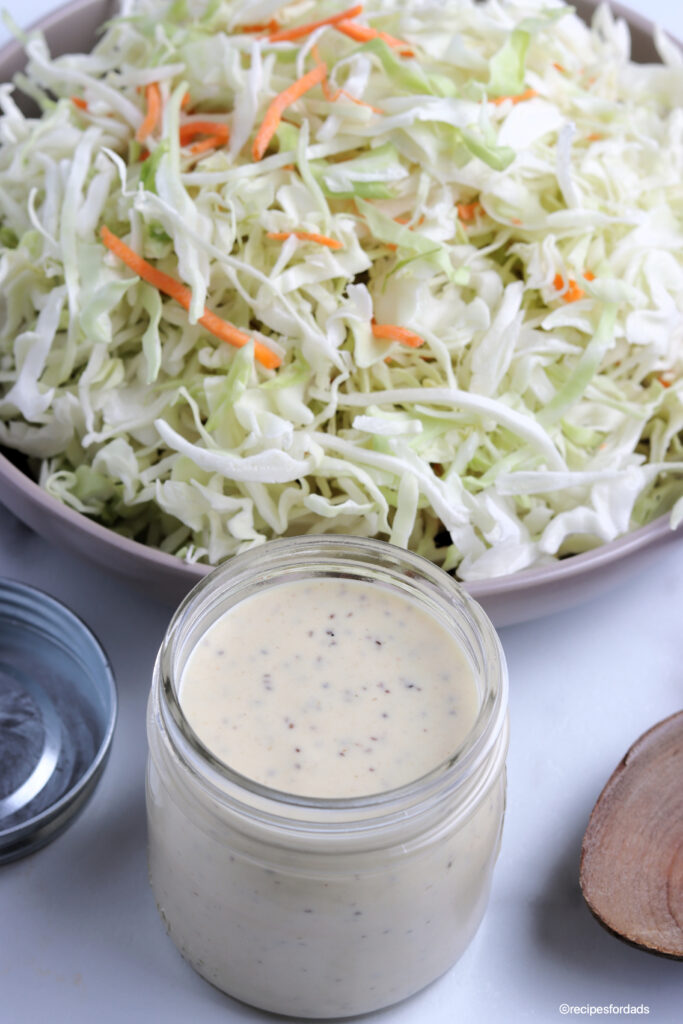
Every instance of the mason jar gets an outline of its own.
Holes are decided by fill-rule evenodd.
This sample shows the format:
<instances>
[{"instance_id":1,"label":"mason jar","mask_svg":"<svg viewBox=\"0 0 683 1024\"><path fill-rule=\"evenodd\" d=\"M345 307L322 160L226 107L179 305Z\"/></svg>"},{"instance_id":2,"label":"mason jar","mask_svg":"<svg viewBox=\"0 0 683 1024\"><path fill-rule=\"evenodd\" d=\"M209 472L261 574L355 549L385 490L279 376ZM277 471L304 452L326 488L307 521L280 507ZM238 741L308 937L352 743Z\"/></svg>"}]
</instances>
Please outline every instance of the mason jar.
<instances>
[{"instance_id":1,"label":"mason jar","mask_svg":"<svg viewBox=\"0 0 683 1024\"><path fill-rule=\"evenodd\" d=\"M322 1018L360 1014L392 1004L418 991L451 967L469 944L484 915L500 841L504 811L507 738L507 673L498 637L484 612L449 575L421 557L379 541L342 536L304 537L273 541L237 556L207 576L186 598L172 620L157 659L149 703L147 795L150 879L158 908L171 939L188 962L209 982L241 1001L278 1014ZM476 719L464 742L433 770L399 787L367 796L315 798L278 791L244 776L216 758L189 726L179 699L179 682L190 654L211 625L235 604L285 582L334 577L392 590L435 618L457 641L472 669L478 693Z\"/></svg>"}]
</instances>

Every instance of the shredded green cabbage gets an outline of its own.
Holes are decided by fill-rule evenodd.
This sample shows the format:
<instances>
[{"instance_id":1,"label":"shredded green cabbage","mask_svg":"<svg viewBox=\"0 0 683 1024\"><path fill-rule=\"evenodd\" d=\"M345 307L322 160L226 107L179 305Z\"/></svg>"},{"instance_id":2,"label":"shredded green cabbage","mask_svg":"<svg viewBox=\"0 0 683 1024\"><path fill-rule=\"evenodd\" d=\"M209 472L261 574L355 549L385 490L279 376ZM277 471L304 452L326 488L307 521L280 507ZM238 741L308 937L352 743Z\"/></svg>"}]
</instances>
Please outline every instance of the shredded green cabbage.
<instances>
[{"instance_id":1,"label":"shredded green cabbage","mask_svg":"<svg viewBox=\"0 0 683 1024\"><path fill-rule=\"evenodd\" d=\"M52 57L39 33L25 41L29 65L17 84L43 107L39 116L25 116L10 84L0 86L0 443L30 456L42 487L63 502L129 536L190 561L214 563L278 535L331 532L380 537L414 549L467 581L509 574L605 543L667 511L674 527L683 519L683 112L683 63L674 45L659 34L660 66L631 63L627 28L602 5L589 28L561 0L368 0L358 21L406 42L412 57L379 37L360 44L328 25L294 41L274 42L252 25L276 17L283 28L326 17L344 4L231 0L139 0L106 26L92 54ZM313 67L318 59L328 64L327 89L313 88L289 107L262 161L252 161L252 141L274 97ZM139 278L101 244L103 224L159 269L192 288L188 311ZM252 343L238 350L210 335L200 321L205 305L282 357L275 371L256 362ZM194 118L230 126L230 141L197 154L181 143L180 126ZM160 85L164 115L151 138L136 143L149 83ZM419 348L375 337L372 323L400 325L425 339ZM323 235L342 244L338 249L297 237L294 232Z\"/></svg>"}]
</instances>

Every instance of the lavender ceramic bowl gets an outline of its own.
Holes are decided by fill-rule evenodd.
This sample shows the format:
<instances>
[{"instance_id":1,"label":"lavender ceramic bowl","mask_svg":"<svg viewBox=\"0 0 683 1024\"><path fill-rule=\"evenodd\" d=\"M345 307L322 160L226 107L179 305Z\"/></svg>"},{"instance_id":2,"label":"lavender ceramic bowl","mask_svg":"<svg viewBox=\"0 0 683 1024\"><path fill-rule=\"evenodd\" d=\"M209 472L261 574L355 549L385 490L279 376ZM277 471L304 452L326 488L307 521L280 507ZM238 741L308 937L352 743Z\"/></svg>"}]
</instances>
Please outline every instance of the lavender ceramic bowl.
<instances>
[{"instance_id":1,"label":"lavender ceramic bowl","mask_svg":"<svg viewBox=\"0 0 683 1024\"><path fill-rule=\"evenodd\" d=\"M102 567L133 582L156 597L175 605L201 577L211 571L209 566L190 565L160 551L128 539L70 509L45 492L23 472L14 454L0 455L0 501L21 520L51 542L68 547ZM604 592L640 570L656 558L662 547L681 535L681 531L671 531L665 516L617 540L551 565L495 579L468 584L466 590L481 603L496 626L510 625L567 608ZM88 51L94 43L97 27L117 12L117 0L75 0L39 21L53 53ZM652 39L652 24L618 4L611 4L613 11L630 25L634 59L645 63L659 60ZM17 43L0 49L0 81L8 81L24 64L23 52ZM593 0L574 0L577 12L588 21L597 4Z\"/></svg>"}]
</instances>

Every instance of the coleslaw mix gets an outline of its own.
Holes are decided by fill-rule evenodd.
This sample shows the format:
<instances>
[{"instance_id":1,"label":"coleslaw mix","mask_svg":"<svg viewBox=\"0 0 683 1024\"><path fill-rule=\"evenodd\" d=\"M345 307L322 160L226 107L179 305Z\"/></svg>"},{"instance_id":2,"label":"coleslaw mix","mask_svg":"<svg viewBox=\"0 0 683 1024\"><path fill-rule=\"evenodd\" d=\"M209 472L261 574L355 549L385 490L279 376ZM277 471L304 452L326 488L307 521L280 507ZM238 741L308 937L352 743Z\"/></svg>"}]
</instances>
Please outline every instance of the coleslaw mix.
<instances>
[{"instance_id":1,"label":"coleslaw mix","mask_svg":"<svg viewBox=\"0 0 683 1024\"><path fill-rule=\"evenodd\" d=\"M23 39L29 62L15 86L40 106L39 116L22 113L13 84L0 85L0 443L32 457L41 485L55 497L118 531L187 560L214 563L277 535L334 532L378 537L412 548L468 581L511 573L607 542L666 511L675 527L683 517L683 221L683 57L661 32L655 37L662 64L633 64L627 27L602 5L589 28L560 0L370 0L345 11L340 3L264 0L139 0L104 27L92 54L52 57L40 33Z\"/></svg>"}]
</instances>

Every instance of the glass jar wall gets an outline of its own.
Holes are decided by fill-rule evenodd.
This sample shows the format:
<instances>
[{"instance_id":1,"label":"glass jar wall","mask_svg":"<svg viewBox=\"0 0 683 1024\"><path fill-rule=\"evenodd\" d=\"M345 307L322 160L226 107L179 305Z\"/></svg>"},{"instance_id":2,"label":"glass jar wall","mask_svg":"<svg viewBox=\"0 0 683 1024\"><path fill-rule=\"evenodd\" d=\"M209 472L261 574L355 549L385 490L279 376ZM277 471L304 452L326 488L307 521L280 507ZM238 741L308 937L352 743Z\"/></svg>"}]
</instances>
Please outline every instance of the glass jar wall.
<instances>
[{"instance_id":1,"label":"glass jar wall","mask_svg":"<svg viewBox=\"0 0 683 1024\"><path fill-rule=\"evenodd\" d=\"M466 948L483 917L500 840L504 808L507 737L507 677L500 644L485 614L447 574L415 555L382 543L348 537L304 537L270 543L232 560L201 583L179 608L159 653L149 704L148 810L150 877L160 913L177 948L202 976L232 996L264 1009L297 1017L332 1017L359 1014L388 1005L417 991L448 969ZM471 664L478 691L478 715L464 743L432 771L401 787L353 799L294 796L254 782L212 756L184 717L178 688L185 664L200 638L227 609L269 587L295 580L340 577L395 591L438 620L455 638Z\"/></svg>"}]
</instances>

